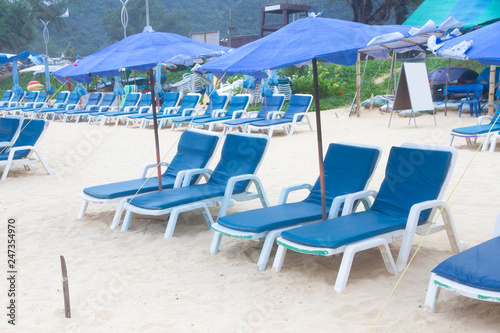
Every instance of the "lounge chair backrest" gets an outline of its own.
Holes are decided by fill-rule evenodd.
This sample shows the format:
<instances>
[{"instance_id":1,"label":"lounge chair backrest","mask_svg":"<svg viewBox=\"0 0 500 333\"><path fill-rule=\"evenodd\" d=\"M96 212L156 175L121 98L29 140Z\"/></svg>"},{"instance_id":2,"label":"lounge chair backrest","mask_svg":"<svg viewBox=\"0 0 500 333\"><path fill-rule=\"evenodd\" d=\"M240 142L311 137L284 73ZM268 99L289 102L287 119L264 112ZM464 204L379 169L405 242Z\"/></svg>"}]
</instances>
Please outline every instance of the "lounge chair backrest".
<instances>
[{"instance_id":1,"label":"lounge chair backrest","mask_svg":"<svg viewBox=\"0 0 500 333\"><path fill-rule=\"evenodd\" d=\"M163 100L162 109L169 107L176 107L178 103L180 97L180 93L178 92L168 92L164 94Z\"/></svg>"},{"instance_id":2,"label":"lounge chair backrest","mask_svg":"<svg viewBox=\"0 0 500 333\"><path fill-rule=\"evenodd\" d=\"M46 96L46 92L44 91L40 91L38 94L37 99L36 97L36 102L38 103L45 102Z\"/></svg>"},{"instance_id":3,"label":"lounge chair backrest","mask_svg":"<svg viewBox=\"0 0 500 333\"><path fill-rule=\"evenodd\" d=\"M222 150L220 160L213 172L208 182L210 184L225 187L229 179L234 176L240 175L255 174L259 167L265 153L269 141L268 137L264 135L234 134L227 134ZM234 193L240 193L246 190L250 183L247 181L239 181L234 188Z\"/></svg>"},{"instance_id":4,"label":"lounge chair backrest","mask_svg":"<svg viewBox=\"0 0 500 333\"><path fill-rule=\"evenodd\" d=\"M228 100L228 96L224 94L221 94L216 97L214 97L210 99L205 112L204 114L207 115L211 115L211 112L215 110L221 110L225 109Z\"/></svg>"},{"instance_id":5,"label":"lounge chair backrest","mask_svg":"<svg viewBox=\"0 0 500 333\"><path fill-rule=\"evenodd\" d=\"M68 99L69 93L68 91L62 91L57 94L56 101L53 103L66 103L67 99Z\"/></svg>"},{"instance_id":6,"label":"lounge chair backrest","mask_svg":"<svg viewBox=\"0 0 500 333\"><path fill-rule=\"evenodd\" d=\"M361 146L344 143L331 143L324 160L325 190L327 207L330 206L335 197L364 190L367 186L376 167L381 151L377 147L371 146ZM318 178L306 201L321 204L321 194L320 179Z\"/></svg>"},{"instance_id":7,"label":"lounge chair backrest","mask_svg":"<svg viewBox=\"0 0 500 333\"><path fill-rule=\"evenodd\" d=\"M102 97L102 93L95 92L90 94L86 105L85 107L90 106L100 105L99 104L100 102Z\"/></svg>"},{"instance_id":8,"label":"lounge chair backrest","mask_svg":"<svg viewBox=\"0 0 500 333\"><path fill-rule=\"evenodd\" d=\"M232 97L229 107L226 113L226 116L232 116L232 115L235 111L242 110L246 110L248 106L250 98L250 95L237 95Z\"/></svg>"},{"instance_id":9,"label":"lounge chair backrest","mask_svg":"<svg viewBox=\"0 0 500 333\"><path fill-rule=\"evenodd\" d=\"M165 177L174 180L179 171L183 170L199 168L205 167L211 158L220 140L220 136L209 133L205 131L191 130L186 130L182 134L177 147L177 152L162 177ZM193 179L193 183L197 180Z\"/></svg>"},{"instance_id":10,"label":"lounge chair backrest","mask_svg":"<svg viewBox=\"0 0 500 333\"><path fill-rule=\"evenodd\" d=\"M307 112L311 104L312 100L312 95L305 95L295 94L291 96L288 106L282 119L287 119L292 120L296 113L300 113ZM302 117L298 117L297 121L301 121Z\"/></svg>"},{"instance_id":11,"label":"lounge chair backrest","mask_svg":"<svg viewBox=\"0 0 500 333\"><path fill-rule=\"evenodd\" d=\"M267 108L267 112L278 111L280 111L283 105L285 98L286 97L282 94L274 94L271 96L266 98L266 102L265 100L262 101L262 105L257 116L257 118L264 118L266 115L266 106Z\"/></svg>"},{"instance_id":12,"label":"lounge chair backrest","mask_svg":"<svg viewBox=\"0 0 500 333\"><path fill-rule=\"evenodd\" d=\"M182 113L184 110L185 109L194 108L197 106L201 96L198 94L188 94L184 96L181 106L178 111L178 113Z\"/></svg>"},{"instance_id":13,"label":"lounge chair backrest","mask_svg":"<svg viewBox=\"0 0 500 333\"><path fill-rule=\"evenodd\" d=\"M31 103L35 102L38 96L39 91L31 91L33 92L28 92L25 96L25 103Z\"/></svg>"},{"instance_id":14,"label":"lounge chair backrest","mask_svg":"<svg viewBox=\"0 0 500 333\"><path fill-rule=\"evenodd\" d=\"M10 90L8 90L3 92L2 99L0 101L0 105L4 105L8 102L10 102L13 96L13 92Z\"/></svg>"},{"instance_id":15,"label":"lounge chair backrest","mask_svg":"<svg viewBox=\"0 0 500 333\"><path fill-rule=\"evenodd\" d=\"M48 122L44 120L38 119L24 119L19 135L14 144L13 147L30 146L35 146L38 140L39 140L48 124ZM30 148L25 150L19 150L14 153L14 158L17 159L26 157L30 152Z\"/></svg>"},{"instance_id":16,"label":"lounge chair backrest","mask_svg":"<svg viewBox=\"0 0 500 333\"><path fill-rule=\"evenodd\" d=\"M454 164L454 157L452 151L419 149L415 148L401 147L392 147L390 153L386 168L385 177L377 196L373 204L372 209L386 215L389 215L394 218L407 218L411 208L414 204L430 200L440 199L448 181ZM420 214L419 223L420 224L428 220L432 210L425 210Z\"/></svg>"},{"instance_id":17,"label":"lounge chair backrest","mask_svg":"<svg viewBox=\"0 0 500 333\"><path fill-rule=\"evenodd\" d=\"M152 101L151 97L151 93L145 93L147 94L142 94L141 97L140 101L138 105L138 108L144 107L148 107L151 106Z\"/></svg>"},{"instance_id":18,"label":"lounge chair backrest","mask_svg":"<svg viewBox=\"0 0 500 333\"><path fill-rule=\"evenodd\" d=\"M110 106L114 103L115 99L116 96L114 94L110 93L105 93L103 97L100 106Z\"/></svg>"},{"instance_id":19,"label":"lounge chair backrest","mask_svg":"<svg viewBox=\"0 0 500 333\"><path fill-rule=\"evenodd\" d=\"M68 104L66 105L74 105L78 103L80 98L79 95L74 92L71 92L69 95L69 96L66 103ZM74 109L74 106L70 108Z\"/></svg>"},{"instance_id":20,"label":"lounge chair backrest","mask_svg":"<svg viewBox=\"0 0 500 333\"><path fill-rule=\"evenodd\" d=\"M124 103L121 108L122 110L126 107L136 106L140 98L141 94L137 93L131 93L127 95L127 96Z\"/></svg>"},{"instance_id":21,"label":"lounge chair backrest","mask_svg":"<svg viewBox=\"0 0 500 333\"><path fill-rule=\"evenodd\" d=\"M490 123L491 125L496 124L500 124L500 107L497 107L497 110L495 114L494 114Z\"/></svg>"},{"instance_id":22,"label":"lounge chair backrest","mask_svg":"<svg viewBox=\"0 0 500 333\"><path fill-rule=\"evenodd\" d=\"M3 149L2 146L4 146L11 142L17 135L19 133L21 121L24 120L20 117L5 117L0 119L0 153Z\"/></svg>"}]
</instances>

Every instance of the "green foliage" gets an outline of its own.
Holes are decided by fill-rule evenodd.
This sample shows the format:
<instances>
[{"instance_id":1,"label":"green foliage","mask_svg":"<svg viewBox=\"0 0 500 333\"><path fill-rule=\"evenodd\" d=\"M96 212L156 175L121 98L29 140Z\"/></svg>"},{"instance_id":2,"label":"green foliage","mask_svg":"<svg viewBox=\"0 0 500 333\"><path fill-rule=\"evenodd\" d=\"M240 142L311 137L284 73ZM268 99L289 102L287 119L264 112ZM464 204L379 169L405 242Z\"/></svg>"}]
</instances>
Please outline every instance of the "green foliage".
<instances>
[{"instance_id":1,"label":"green foliage","mask_svg":"<svg viewBox=\"0 0 500 333\"><path fill-rule=\"evenodd\" d=\"M0 52L8 52L17 53L25 50L30 41L35 37L35 30L32 19L32 10L28 1L12 1L0 0Z\"/></svg>"}]
</instances>

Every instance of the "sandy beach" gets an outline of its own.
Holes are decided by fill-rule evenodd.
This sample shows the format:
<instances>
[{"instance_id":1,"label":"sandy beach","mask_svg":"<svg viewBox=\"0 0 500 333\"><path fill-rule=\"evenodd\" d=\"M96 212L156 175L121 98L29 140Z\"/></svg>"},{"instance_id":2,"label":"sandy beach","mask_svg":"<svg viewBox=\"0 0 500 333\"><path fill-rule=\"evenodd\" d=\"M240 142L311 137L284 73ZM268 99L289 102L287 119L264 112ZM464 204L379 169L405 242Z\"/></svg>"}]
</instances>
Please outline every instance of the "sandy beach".
<instances>
[{"instance_id":1,"label":"sandy beach","mask_svg":"<svg viewBox=\"0 0 500 333\"><path fill-rule=\"evenodd\" d=\"M13 167L6 180L0 183L1 239L4 271L7 264L6 238L8 217L16 219L18 281L17 288L17 326L7 325L6 314L0 322L0 332L368 332L374 322L372 332L498 332L500 309L498 304L473 300L442 291L435 314L424 312L423 305L431 269L452 254L445 232L429 236L391 297L387 300L401 275L389 275L377 250L369 250L356 255L346 289L338 295L333 289L341 257L326 258L303 255L289 251L281 273L272 272L273 249L267 271L259 272L256 265L262 244L224 237L217 256L210 256L209 249L213 235L199 210L181 214L173 239L163 239L166 221L144 217L134 219L128 232L108 230L114 213L115 205L90 205L84 218L76 219L81 203L78 195L85 187L139 177L142 165L155 162L153 130L146 129L55 122L51 123L40 148L55 173L49 177L41 167L28 172L20 166ZM330 142L346 141L374 144L383 148L383 154L369 188L377 190L382 180L390 147L406 142L447 145L451 128L474 125L477 119L465 113L458 119L458 112L437 113L437 128L429 114L417 118L418 129L408 125L408 119L395 117L388 129L389 115L363 109L360 118L348 117L344 109L321 112L325 150ZM491 238L496 218L500 211L498 201L500 162L500 147L493 153L476 153L478 145L466 146L465 140L457 138L453 144L460 152L451 182L446 192L460 238L470 247ZM316 133L300 126L291 138L276 130L258 174L262 181L271 204L276 205L282 186L313 181L318 177ZM65 319L59 255L64 255L68 266L72 313L72 319ZM160 133L161 153L168 162L175 153L175 143L181 132L162 129ZM259 207L259 201L237 203L229 209L229 214ZM0 281L3 308L5 313L7 282L4 277ZM301 200L307 193L298 191L290 199ZM393 256L397 255L400 243L390 244ZM413 244L412 254L422 239L417 235ZM211 215L216 216L218 208L213 206ZM212 161L211 167L218 161L217 155Z\"/></svg>"}]
</instances>

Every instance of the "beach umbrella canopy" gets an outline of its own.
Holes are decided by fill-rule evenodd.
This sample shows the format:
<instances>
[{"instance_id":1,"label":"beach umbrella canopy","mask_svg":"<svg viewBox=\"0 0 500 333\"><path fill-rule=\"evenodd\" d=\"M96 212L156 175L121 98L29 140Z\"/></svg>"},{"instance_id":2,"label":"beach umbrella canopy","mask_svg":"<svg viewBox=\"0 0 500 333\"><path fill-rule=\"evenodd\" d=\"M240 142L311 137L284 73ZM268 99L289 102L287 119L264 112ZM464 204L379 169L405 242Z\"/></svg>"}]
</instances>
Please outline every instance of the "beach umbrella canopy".
<instances>
[{"instance_id":1,"label":"beach umbrella canopy","mask_svg":"<svg viewBox=\"0 0 500 333\"><path fill-rule=\"evenodd\" d=\"M318 151L323 210L323 219L327 219L324 180L322 137L321 129L317 67L317 59L342 65L352 65L356 63L358 50L366 46L372 39L382 35L396 33L398 39L408 35L412 27L396 26L372 26L360 23L319 17L300 19L265 37L245 45L201 66L202 70L215 73L230 75L234 73L240 73L263 78L268 76L263 70L273 69L312 62L313 67L314 93L318 142Z\"/></svg>"},{"instance_id":2,"label":"beach umbrella canopy","mask_svg":"<svg viewBox=\"0 0 500 333\"><path fill-rule=\"evenodd\" d=\"M88 74L104 76L122 76L120 69L125 68L141 72L146 71L154 67L163 62L167 62L176 64L176 59L183 64L189 59L212 55L214 52L227 51L231 49L222 46L199 42L183 36L172 33L156 32L144 32L129 36L120 41L90 55L79 60L78 64L74 66L69 66L54 72L54 75L61 77L68 77L77 81L83 82L88 81Z\"/></svg>"},{"instance_id":3,"label":"beach umbrella canopy","mask_svg":"<svg viewBox=\"0 0 500 333\"><path fill-rule=\"evenodd\" d=\"M459 67L449 67L449 69L446 67L442 67L434 70L428 73L428 77L431 82L444 83L447 81L446 76L449 70L449 82L453 82L460 79L466 81L474 81L478 78L479 74L475 71L470 69Z\"/></svg>"},{"instance_id":4,"label":"beach umbrella canopy","mask_svg":"<svg viewBox=\"0 0 500 333\"><path fill-rule=\"evenodd\" d=\"M29 58L29 54L28 50L23 52L16 55L11 55L1 54L0 57L0 64L3 64L7 63L12 62L12 75L13 85L12 90L17 96L21 96L24 92L24 91L19 85L19 76L17 68L17 60Z\"/></svg>"},{"instance_id":5,"label":"beach umbrella canopy","mask_svg":"<svg viewBox=\"0 0 500 333\"><path fill-rule=\"evenodd\" d=\"M461 36L451 39L439 44L434 44L430 41L429 45L432 50L442 56L465 60L466 59L471 59L478 60L481 64L490 65L500 65L500 21L465 34Z\"/></svg>"}]
</instances>

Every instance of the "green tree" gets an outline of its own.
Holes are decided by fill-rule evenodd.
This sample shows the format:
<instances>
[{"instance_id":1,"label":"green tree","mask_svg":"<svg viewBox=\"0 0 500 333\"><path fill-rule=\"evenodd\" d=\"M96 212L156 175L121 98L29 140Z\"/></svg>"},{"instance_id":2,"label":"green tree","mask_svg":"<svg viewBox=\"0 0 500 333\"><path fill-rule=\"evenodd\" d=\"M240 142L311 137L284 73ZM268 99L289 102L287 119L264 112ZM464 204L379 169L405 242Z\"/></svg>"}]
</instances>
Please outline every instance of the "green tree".
<instances>
[{"instance_id":1,"label":"green tree","mask_svg":"<svg viewBox=\"0 0 500 333\"><path fill-rule=\"evenodd\" d=\"M149 0L150 24L155 31L167 32L171 32L183 35L188 35L191 29L191 25L187 13L183 11L167 11L166 7L158 5L156 0ZM126 6L128 14L127 36L142 32L146 24L146 9L144 0L130 0ZM123 28L121 22L121 6L113 11L107 10L103 18L103 23L110 42L115 42L123 38Z\"/></svg>"},{"instance_id":2,"label":"green tree","mask_svg":"<svg viewBox=\"0 0 500 333\"><path fill-rule=\"evenodd\" d=\"M0 51L5 52L12 52L16 53L24 50L29 43L35 36L35 28L33 24L31 7L28 1L14 1L0 0Z\"/></svg>"}]
</instances>

